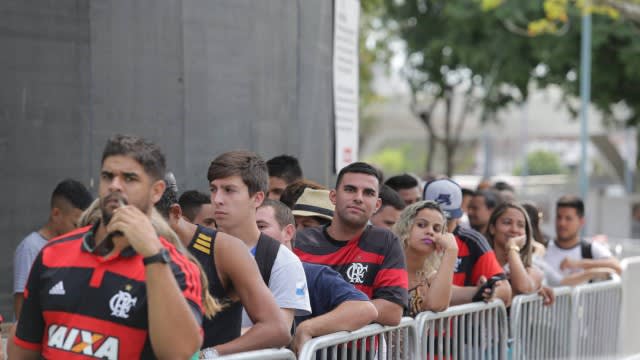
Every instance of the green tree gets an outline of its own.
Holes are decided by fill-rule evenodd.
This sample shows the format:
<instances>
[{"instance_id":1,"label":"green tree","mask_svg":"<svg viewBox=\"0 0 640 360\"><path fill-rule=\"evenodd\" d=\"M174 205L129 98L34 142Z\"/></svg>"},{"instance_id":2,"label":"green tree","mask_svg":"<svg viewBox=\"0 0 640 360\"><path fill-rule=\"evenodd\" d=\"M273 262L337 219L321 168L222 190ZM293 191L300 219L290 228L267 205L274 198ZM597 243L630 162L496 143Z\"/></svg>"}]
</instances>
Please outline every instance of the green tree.
<instances>
[{"instance_id":1,"label":"green tree","mask_svg":"<svg viewBox=\"0 0 640 360\"><path fill-rule=\"evenodd\" d=\"M420 152L415 149L414 144L405 143L399 146L386 146L376 153L364 160L381 168L386 176L394 175L400 173L407 172L420 173L424 159Z\"/></svg>"},{"instance_id":2,"label":"green tree","mask_svg":"<svg viewBox=\"0 0 640 360\"><path fill-rule=\"evenodd\" d=\"M386 50L382 42L369 41L371 36L380 31L379 24L383 9L382 0L367 0L361 2L361 13L359 27L359 103L360 124L359 125L359 140L361 147L375 129L377 124L377 119L371 115L367 115L364 110L378 99L372 87L373 75L373 66L386 58L385 54Z\"/></svg>"},{"instance_id":3,"label":"green tree","mask_svg":"<svg viewBox=\"0 0 640 360\"><path fill-rule=\"evenodd\" d=\"M532 152L527 155L527 161L528 175L540 175L563 174L567 172L567 170L561 163L560 159L557 154L548 151L541 150ZM514 169L514 175L523 175L522 166L520 165Z\"/></svg>"},{"instance_id":4,"label":"green tree","mask_svg":"<svg viewBox=\"0 0 640 360\"><path fill-rule=\"evenodd\" d=\"M614 113L624 113L622 118L627 126L639 127L640 123L640 58L640 0L593 0L592 3L599 7L588 9L597 13L592 18L592 48L591 103L603 113L605 124L610 124L616 119ZM559 26L553 31L544 32L530 38L535 47L535 55L544 70L535 77L535 82L540 88L553 83L561 86L565 95L562 103L576 116L579 109L579 89L581 22L581 16L584 10L582 1L552 0L563 2L566 18L558 21ZM526 25L528 20L548 17L546 10L541 4L546 4L551 0L527 2L523 0L504 0L491 12L505 24L517 23ZM530 6L518 6L526 3Z\"/></svg>"},{"instance_id":5,"label":"green tree","mask_svg":"<svg viewBox=\"0 0 640 360\"><path fill-rule=\"evenodd\" d=\"M509 19L505 24L515 32L529 36L536 36L544 33L555 34L563 32L571 22L570 13L574 9L595 14L602 14L614 19L622 18L637 26L640 26L640 0L533 0L479 0L483 10L506 9L515 16ZM525 16L526 9L536 8L540 11L533 16Z\"/></svg>"},{"instance_id":6,"label":"green tree","mask_svg":"<svg viewBox=\"0 0 640 360\"><path fill-rule=\"evenodd\" d=\"M508 104L526 99L530 73L538 64L530 40L525 37L515 36L502 25L501 19L491 13L483 12L477 0L420 0L416 1L385 0L386 12L384 19L388 30L404 43L408 60L404 72L412 93L412 110L425 126L430 137L426 169L431 173L436 142L444 147L446 162L444 172L451 177L454 167L454 155L460 144L460 135L470 114L479 112L483 121L494 118L495 112ZM434 113L438 105L444 108L444 133L438 133L434 124ZM459 112L454 111L455 103L461 103Z\"/></svg>"},{"instance_id":7,"label":"green tree","mask_svg":"<svg viewBox=\"0 0 640 360\"><path fill-rule=\"evenodd\" d=\"M565 103L572 111L577 112L575 99L579 94L579 73L581 26L580 17L585 9L585 1L551 0L528 1L522 0L480 0L487 9L502 21L505 27L517 34L529 36L536 49L535 56L544 67L544 71L535 78L538 87L553 84L561 85L566 94ZM627 123L634 125L640 122L640 91L640 51L640 0L591 0L593 6L587 9L598 14L593 17L592 38L592 103L603 112L607 121L611 120L615 106L622 103L632 110ZM556 21L556 26L550 25L545 27L544 31L528 31L525 35L517 29L528 28L539 21ZM490 6L485 3L494 1Z\"/></svg>"}]
</instances>

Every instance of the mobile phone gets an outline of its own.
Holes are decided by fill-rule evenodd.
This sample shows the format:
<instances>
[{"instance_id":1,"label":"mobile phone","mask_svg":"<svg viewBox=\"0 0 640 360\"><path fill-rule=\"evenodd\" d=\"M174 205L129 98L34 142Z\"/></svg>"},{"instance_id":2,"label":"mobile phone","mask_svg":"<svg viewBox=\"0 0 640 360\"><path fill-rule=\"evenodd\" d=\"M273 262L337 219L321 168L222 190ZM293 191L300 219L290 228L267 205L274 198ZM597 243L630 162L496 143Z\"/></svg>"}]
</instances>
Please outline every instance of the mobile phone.
<instances>
[{"instance_id":1,"label":"mobile phone","mask_svg":"<svg viewBox=\"0 0 640 360\"><path fill-rule=\"evenodd\" d=\"M494 289L495 286L498 281L506 279L504 275L500 274L501 275L497 275L493 276L480 286L478 290L472 299L472 302L484 301L483 293L484 293L487 288L491 289L491 293L493 293Z\"/></svg>"}]
</instances>

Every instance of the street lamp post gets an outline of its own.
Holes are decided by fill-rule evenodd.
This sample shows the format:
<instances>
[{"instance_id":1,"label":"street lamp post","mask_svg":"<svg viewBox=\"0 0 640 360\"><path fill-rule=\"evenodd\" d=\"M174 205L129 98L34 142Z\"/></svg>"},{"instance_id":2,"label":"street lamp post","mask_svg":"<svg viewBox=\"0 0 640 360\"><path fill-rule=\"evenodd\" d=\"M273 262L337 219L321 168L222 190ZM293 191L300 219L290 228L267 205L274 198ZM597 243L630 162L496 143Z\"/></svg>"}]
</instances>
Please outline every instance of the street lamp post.
<instances>
[{"instance_id":1,"label":"street lamp post","mask_svg":"<svg viewBox=\"0 0 640 360\"><path fill-rule=\"evenodd\" d=\"M591 24L590 1L585 1L582 17L581 42L581 60L580 83L581 111L580 117L581 121L581 151L580 172L579 176L580 184L580 193L582 198L586 201L589 185L589 180L587 172L588 156L587 158L588 136L588 113L590 101L591 79Z\"/></svg>"}]
</instances>

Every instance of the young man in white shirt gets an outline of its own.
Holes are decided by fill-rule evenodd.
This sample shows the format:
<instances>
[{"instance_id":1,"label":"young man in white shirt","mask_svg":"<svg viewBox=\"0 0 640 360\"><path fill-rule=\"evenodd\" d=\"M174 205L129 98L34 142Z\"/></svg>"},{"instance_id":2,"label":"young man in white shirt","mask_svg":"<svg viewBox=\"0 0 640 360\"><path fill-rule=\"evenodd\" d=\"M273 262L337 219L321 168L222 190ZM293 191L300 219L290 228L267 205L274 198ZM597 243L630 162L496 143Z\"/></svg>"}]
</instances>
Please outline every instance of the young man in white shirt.
<instances>
[{"instance_id":1,"label":"young man in white shirt","mask_svg":"<svg viewBox=\"0 0 640 360\"><path fill-rule=\"evenodd\" d=\"M580 238L580 232L585 222L584 215L584 203L579 197L571 195L564 195L556 202L556 239L549 243L544 259L547 265L544 271L550 286L569 285L576 285L596 278L605 277L609 274L615 272L619 274L621 270L620 264L607 247L597 242L588 243Z\"/></svg>"},{"instance_id":2,"label":"young man in white shirt","mask_svg":"<svg viewBox=\"0 0 640 360\"><path fill-rule=\"evenodd\" d=\"M258 155L248 151L231 151L221 155L212 161L208 171L208 179L210 183L211 199L214 210L214 216L218 230L241 239L256 258L260 268L259 254L261 246L260 242L268 243L274 240L260 232L256 223L256 211L265 198L269 181L266 163ZM309 300L305 275L301 262L293 252L284 246L278 244L275 260L270 258L272 265L267 284L286 319L287 328L291 328L295 316L308 315L311 309ZM253 325L248 316L243 315L243 327L248 327Z\"/></svg>"}]
</instances>

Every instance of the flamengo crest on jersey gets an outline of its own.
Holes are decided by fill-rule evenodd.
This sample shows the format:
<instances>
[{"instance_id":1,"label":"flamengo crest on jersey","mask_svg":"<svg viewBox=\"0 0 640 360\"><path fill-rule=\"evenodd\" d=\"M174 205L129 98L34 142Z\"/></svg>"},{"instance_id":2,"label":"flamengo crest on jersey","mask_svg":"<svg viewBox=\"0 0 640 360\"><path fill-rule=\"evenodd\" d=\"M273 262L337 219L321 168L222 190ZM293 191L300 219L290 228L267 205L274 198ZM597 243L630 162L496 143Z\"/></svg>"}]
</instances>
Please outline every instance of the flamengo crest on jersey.
<instances>
[{"instance_id":1,"label":"flamengo crest on jersey","mask_svg":"<svg viewBox=\"0 0 640 360\"><path fill-rule=\"evenodd\" d=\"M129 318L129 314L128 314L131 309L137 303L137 298L132 297L130 293L124 291L120 291L112 297L109 302L109 305L112 312L110 315L125 319Z\"/></svg>"},{"instance_id":2,"label":"flamengo crest on jersey","mask_svg":"<svg viewBox=\"0 0 640 360\"><path fill-rule=\"evenodd\" d=\"M105 335L85 330L55 324L51 324L48 329L48 338L47 346L59 350L67 351L73 353L80 354L100 359L118 360L119 339L115 337L111 336L105 338Z\"/></svg>"},{"instance_id":3,"label":"flamengo crest on jersey","mask_svg":"<svg viewBox=\"0 0 640 360\"><path fill-rule=\"evenodd\" d=\"M361 263L352 263L347 270L346 274L350 283L355 284L363 284L365 276L369 266L367 264L366 266Z\"/></svg>"}]
</instances>

